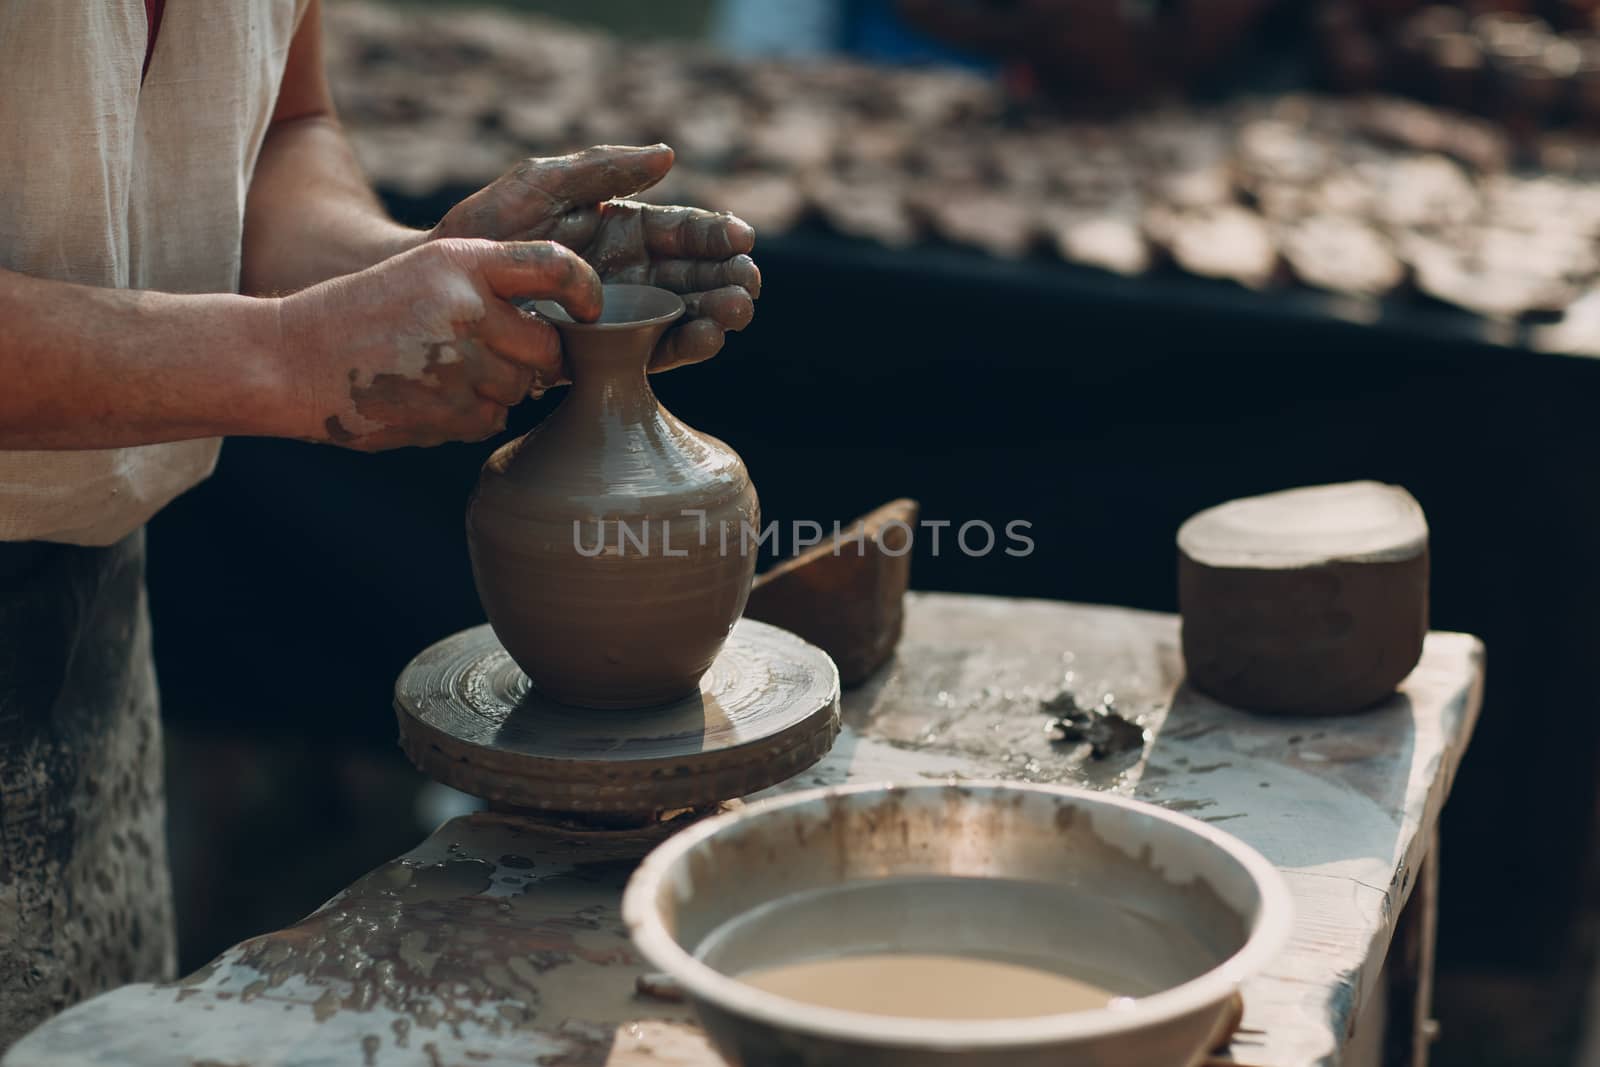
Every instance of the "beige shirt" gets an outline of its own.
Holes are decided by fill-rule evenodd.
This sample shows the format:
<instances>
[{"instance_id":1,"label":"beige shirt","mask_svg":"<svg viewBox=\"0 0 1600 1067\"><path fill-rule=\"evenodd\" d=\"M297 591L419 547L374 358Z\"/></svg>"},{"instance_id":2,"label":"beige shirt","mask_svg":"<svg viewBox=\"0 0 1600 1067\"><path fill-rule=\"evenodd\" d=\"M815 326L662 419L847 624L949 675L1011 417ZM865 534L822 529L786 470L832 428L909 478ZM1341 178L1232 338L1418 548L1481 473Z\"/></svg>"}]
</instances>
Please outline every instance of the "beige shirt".
<instances>
[{"instance_id":1,"label":"beige shirt","mask_svg":"<svg viewBox=\"0 0 1600 1067\"><path fill-rule=\"evenodd\" d=\"M168 0L147 77L140 81L147 41L147 20L142 0L0 0L0 267L39 277L91 285L194 293L238 291L245 195L272 114L291 39L308 0ZM213 470L221 441L210 439L121 449L71 452L0 451L0 540L41 539L93 545L114 543Z\"/></svg>"}]
</instances>

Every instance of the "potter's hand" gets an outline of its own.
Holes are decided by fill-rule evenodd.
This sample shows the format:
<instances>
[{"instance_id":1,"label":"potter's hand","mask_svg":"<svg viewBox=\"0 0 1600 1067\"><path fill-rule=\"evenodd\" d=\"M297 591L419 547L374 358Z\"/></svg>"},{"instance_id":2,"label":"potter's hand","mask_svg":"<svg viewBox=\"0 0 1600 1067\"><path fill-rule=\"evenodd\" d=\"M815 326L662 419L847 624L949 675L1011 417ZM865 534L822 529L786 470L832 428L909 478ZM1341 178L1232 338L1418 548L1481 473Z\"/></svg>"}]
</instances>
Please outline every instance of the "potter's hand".
<instances>
[{"instance_id":1,"label":"potter's hand","mask_svg":"<svg viewBox=\"0 0 1600 1067\"><path fill-rule=\"evenodd\" d=\"M514 305L513 298L553 298L579 320L593 321L601 310L601 284L593 269L571 250L551 242L498 242L454 239L430 242L355 274L336 278L281 299L279 319L282 350L300 399L295 421L303 437L368 451L457 440L480 440L503 429L508 408L526 397L531 388L555 383L561 373L560 339L551 325Z\"/></svg>"},{"instance_id":2,"label":"potter's hand","mask_svg":"<svg viewBox=\"0 0 1600 1067\"><path fill-rule=\"evenodd\" d=\"M651 360L652 371L708 359L722 347L725 330L740 330L753 318L753 301L760 293L761 275L750 257L755 231L733 215L685 207L647 205L624 199L654 185L670 170L675 156L666 144L640 148L601 146L563 157L524 160L493 183L459 203L432 231L431 237L478 237L499 240L553 240L583 255L605 281L658 285L684 295L687 310L684 319L664 336Z\"/></svg>"}]
</instances>

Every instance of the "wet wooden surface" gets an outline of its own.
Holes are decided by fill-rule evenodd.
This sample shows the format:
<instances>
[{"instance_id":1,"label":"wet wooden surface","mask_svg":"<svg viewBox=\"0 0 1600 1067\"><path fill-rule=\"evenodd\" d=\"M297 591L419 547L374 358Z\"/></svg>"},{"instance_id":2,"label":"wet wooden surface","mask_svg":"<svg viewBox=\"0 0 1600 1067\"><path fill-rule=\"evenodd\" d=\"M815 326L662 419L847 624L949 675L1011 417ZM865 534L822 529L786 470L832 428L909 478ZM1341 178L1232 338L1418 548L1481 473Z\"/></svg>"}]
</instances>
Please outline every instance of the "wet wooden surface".
<instances>
[{"instance_id":1,"label":"wet wooden surface","mask_svg":"<svg viewBox=\"0 0 1600 1067\"><path fill-rule=\"evenodd\" d=\"M1261 850L1286 873L1298 909L1293 943L1270 972L1245 986L1246 1015L1231 1061L1268 1067L1340 1063L1343 1041L1369 997L1481 706L1483 649L1470 635L1431 633L1421 663L1392 701L1361 716L1320 720L1266 719L1226 709L1183 687L1176 617L1054 602L914 594L898 657L866 685L845 695L845 731L827 760L779 789L852 781L993 777L1087 785L1139 797L1223 826ZM480 814L451 820L410 853L370 873L295 927L246 941L178 984L128 986L71 1010L15 1046L4 1067L53 1067L64 1064L306 1064L359 1067L540 1064L549 1067L713 1067L717 1062L682 1005L637 998L633 986L642 969L617 915L620 888L647 840L555 835L515 816ZM1082 705L1107 701L1149 731L1146 747L1094 761L1086 747L1052 743L1041 704L1066 690Z\"/></svg>"}]
</instances>

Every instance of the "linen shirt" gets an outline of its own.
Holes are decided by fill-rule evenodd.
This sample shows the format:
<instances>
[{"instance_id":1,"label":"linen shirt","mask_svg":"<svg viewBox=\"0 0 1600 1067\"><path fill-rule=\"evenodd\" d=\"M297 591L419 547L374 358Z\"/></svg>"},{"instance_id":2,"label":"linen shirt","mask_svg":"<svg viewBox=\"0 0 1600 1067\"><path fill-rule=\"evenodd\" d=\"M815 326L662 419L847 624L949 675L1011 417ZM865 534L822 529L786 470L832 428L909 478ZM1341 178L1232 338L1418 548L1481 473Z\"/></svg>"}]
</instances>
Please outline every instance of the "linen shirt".
<instances>
[{"instance_id":1,"label":"linen shirt","mask_svg":"<svg viewBox=\"0 0 1600 1067\"><path fill-rule=\"evenodd\" d=\"M184 293L237 292L246 197L257 157L273 113L291 41L308 0L167 0L144 79L140 79L151 26L143 0L0 0L0 267L41 278L98 286ZM110 545L136 529L165 504L212 472L221 444L218 438L104 450L0 452L0 541L46 540L88 545Z\"/></svg>"}]
</instances>

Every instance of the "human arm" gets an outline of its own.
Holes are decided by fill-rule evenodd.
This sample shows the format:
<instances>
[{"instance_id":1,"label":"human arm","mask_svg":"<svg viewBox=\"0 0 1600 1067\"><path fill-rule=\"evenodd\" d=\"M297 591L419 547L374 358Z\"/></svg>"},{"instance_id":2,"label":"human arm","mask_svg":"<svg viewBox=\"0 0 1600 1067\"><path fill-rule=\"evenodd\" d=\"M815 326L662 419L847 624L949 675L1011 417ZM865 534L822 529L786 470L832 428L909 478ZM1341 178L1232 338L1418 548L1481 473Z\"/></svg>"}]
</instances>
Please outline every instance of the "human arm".
<instances>
[{"instance_id":1,"label":"human arm","mask_svg":"<svg viewBox=\"0 0 1600 1067\"><path fill-rule=\"evenodd\" d=\"M74 285L0 270L0 320L8 324L0 337L0 376L8 383L0 392L0 449L76 449L117 447L229 434L271 434L279 431L287 388L281 362L274 357L279 328L274 303L229 294L181 295Z\"/></svg>"},{"instance_id":2,"label":"human arm","mask_svg":"<svg viewBox=\"0 0 1600 1067\"><path fill-rule=\"evenodd\" d=\"M600 310L599 279L575 253L553 243L434 242L368 269L276 299L223 294L185 295L79 286L0 270L0 381L0 449L78 449L120 447L219 435L258 434L327 442L364 450L480 439L502 429L508 407L560 374L559 342L552 327L514 306L514 298L555 298L578 318L593 319Z\"/></svg>"},{"instance_id":3,"label":"human arm","mask_svg":"<svg viewBox=\"0 0 1600 1067\"><path fill-rule=\"evenodd\" d=\"M750 321L762 278L749 254L755 241L752 227L733 216L685 207L640 204L626 199L659 182L673 164L673 151L665 145L642 147L601 146L567 156L522 160L491 184L459 203L430 231L411 230L392 221L375 198L341 130L323 69L320 0L312 0L292 43L274 115L248 194L242 288L250 293L282 293L369 266L393 254L439 238L467 238L503 241L555 240L581 254L606 281L653 283L683 293L688 311L683 321L663 337L652 364L655 370L708 358L721 348L725 331L742 329Z\"/></svg>"},{"instance_id":4,"label":"human arm","mask_svg":"<svg viewBox=\"0 0 1600 1067\"><path fill-rule=\"evenodd\" d=\"M358 272L421 243L428 233L399 225L382 208L341 129L324 70L320 0L310 0L290 47L272 119L258 158L248 193L243 240L242 291L260 296L287 293L342 275Z\"/></svg>"}]
</instances>

